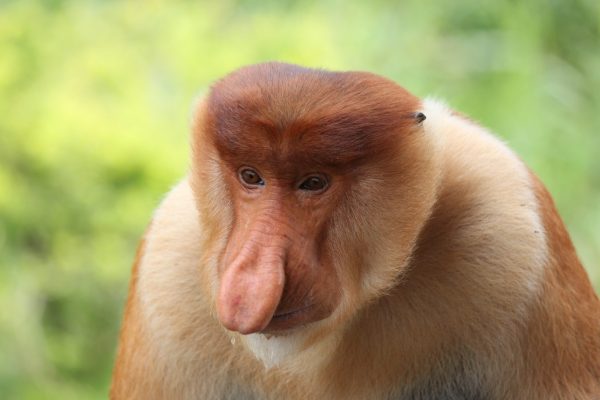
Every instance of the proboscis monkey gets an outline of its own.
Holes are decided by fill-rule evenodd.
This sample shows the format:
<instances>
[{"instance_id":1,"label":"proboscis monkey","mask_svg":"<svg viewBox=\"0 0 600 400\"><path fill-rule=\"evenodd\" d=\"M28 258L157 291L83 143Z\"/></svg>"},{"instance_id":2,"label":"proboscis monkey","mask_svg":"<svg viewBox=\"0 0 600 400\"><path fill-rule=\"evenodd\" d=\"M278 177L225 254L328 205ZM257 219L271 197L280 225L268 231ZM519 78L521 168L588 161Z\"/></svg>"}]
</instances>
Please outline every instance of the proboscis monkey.
<instances>
[{"instance_id":1,"label":"proboscis monkey","mask_svg":"<svg viewBox=\"0 0 600 400\"><path fill-rule=\"evenodd\" d=\"M197 106L193 119L191 171L160 204L142 242L133 271L111 391L111 399L296 399L498 400L600 399L600 305L547 190L518 157L486 130L436 101L420 100L390 80L364 72L331 72L278 63L268 63L241 68L217 82Z\"/></svg>"}]
</instances>

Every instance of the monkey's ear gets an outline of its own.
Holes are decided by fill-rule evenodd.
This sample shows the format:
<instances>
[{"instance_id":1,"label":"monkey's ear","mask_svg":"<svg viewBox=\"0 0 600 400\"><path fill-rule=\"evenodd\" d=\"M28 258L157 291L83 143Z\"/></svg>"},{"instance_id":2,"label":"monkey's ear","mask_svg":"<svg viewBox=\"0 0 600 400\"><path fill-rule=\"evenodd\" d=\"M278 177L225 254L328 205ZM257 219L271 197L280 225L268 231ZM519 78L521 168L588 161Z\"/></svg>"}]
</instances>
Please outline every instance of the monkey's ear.
<instances>
[{"instance_id":1,"label":"monkey's ear","mask_svg":"<svg viewBox=\"0 0 600 400\"><path fill-rule=\"evenodd\" d=\"M413 114L413 118L415 119L417 124L419 124L423 122L426 118L425 114L424 114L421 112L417 112Z\"/></svg>"}]
</instances>

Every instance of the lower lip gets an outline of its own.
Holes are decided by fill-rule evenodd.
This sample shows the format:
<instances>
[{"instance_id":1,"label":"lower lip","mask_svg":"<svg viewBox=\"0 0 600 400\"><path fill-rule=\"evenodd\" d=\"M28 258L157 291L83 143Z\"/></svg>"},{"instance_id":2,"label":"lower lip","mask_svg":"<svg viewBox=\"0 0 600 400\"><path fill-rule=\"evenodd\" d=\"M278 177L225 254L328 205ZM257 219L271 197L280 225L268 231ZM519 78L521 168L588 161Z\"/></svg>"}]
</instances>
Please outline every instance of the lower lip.
<instances>
[{"instance_id":1,"label":"lower lip","mask_svg":"<svg viewBox=\"0 0 600 400\"><path fill-rule=\"evenodd\" d=\"M273 316L271 320L279 320L277 321L287 320L293 318L298 315L308 310L312 306L307 306L296 310Z\"/></svg>"},{"instance_id":2,"label":"lower lip","mask_svg":"<svg viewBox=\"0 0 600 400\"><path fill-rule=\"evenodd\" d=\"M271 331L278 331L290 329L308 322L309 318L308 311L313 307L311 305L296 310L273 316L270 322L264 331L266 332Z\"/></svg>"}]
</instances>

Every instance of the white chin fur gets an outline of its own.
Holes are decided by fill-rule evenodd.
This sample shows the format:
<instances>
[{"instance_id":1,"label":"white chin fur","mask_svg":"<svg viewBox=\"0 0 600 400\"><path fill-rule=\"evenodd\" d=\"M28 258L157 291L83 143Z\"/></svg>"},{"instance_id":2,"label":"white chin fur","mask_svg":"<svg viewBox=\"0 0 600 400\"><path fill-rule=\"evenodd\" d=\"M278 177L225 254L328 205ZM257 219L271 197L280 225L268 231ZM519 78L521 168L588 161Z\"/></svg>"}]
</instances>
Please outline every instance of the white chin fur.
<instances>
[{"instance_id":1,"label":"white chin fur","mask_svg":"<svg viewBox=\"0 0 600 400\"><path fill-rule=\"evenodd\" d=\"M257 333L243 336L243 340L246 346L254 355L258 359L264 364L266 368L271 368L281 366L289 358L298 354L302 349L306 333L301 331L275 336Z\"/></svg>"}]
</instances>

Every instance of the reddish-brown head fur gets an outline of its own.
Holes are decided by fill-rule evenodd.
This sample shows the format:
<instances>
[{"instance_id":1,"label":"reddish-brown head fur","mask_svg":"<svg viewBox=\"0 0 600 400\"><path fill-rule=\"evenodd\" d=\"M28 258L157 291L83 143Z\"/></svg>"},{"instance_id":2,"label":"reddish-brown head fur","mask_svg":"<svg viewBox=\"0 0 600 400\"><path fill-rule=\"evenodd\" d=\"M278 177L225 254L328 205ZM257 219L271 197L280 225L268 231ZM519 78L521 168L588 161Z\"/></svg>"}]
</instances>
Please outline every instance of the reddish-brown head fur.
<instances>
[{"instance_id":1,"label":"reddish-brown head fur","mask_svg":"<svg viewBox=\"0 0 600 400\"><path fill-rule=\"evenodd\" d=\"M243 333L280 330L322 319L331 314L340 300L340 282L332 261L331 249L325 246L334 210L349 192L349 188L367 161L369 168L387 163L398 154L397 146L418 124L415 113L420 105L419 100L391 81L368 73L350 72L340 73L308 69L286 64L270 63L242 68L215 84L204 105L201 130L204 144L213 148L232 207L232 227L218 268L217 313L222 324L229 329ZM240 181L239 170L250 167L263 178L264 185L249 188ZM315 175L327 180L327 188L319 191L301 190L303 180Z\"/></svg>"}]
</instances>

